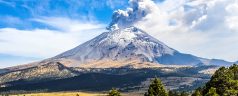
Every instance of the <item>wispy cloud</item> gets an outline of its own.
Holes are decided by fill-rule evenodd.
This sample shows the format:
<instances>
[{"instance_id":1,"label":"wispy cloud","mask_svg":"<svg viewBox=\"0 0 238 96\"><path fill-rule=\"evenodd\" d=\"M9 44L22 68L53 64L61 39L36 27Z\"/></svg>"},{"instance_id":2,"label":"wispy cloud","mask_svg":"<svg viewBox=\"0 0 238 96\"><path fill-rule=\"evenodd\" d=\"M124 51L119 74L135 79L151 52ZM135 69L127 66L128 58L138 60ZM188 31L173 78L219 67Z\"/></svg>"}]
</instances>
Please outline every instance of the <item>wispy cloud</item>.
<instances>
[{"instance_id":1,"label":"wispy cloud","mask_svg":"<svg viewBox=\"0 0 238 96\"><path fill-rule=\"evenodd\" d=\"M51 57L70 49L96 36L105 31L106 26L95 18L95 14L91 14L90 11L96 10L101 10L100 7L103 8L108 5L104 3L96 2L72 0L60 1L47 0L39 1L12 1L14 2L0 0L0 3L11 7L6 7L13 11L8 11L0 13L0 17L3 19L0 22L0 54L6 54L12 56L23 57L27 59L15 59L16 62L11 62L12 60L10 57L8 61L6 59L0 61L1 66L9 66L8 64L12 63L11 67L12 66L18 62L18 64L23 63L28 61L32 61L31 57L38 58L42 58L40 59ZM8 10L6 9L0 9L1 10ZM103 5L97 5L99 4L105 4ZM91 8L95 6L97 8Z\"/></svg>"},{"instance_id":2,"label":"wispy cloud","mask_svg":"<svg viewBox=\"0 0 238 96\"><path fill-rule=\"evenodd\" d=\"M30 30L20 30L13 28L4 28L0 29L1 40L6 41L4 42L0 42L0 46L2 46L0 49L0 53L11 54L11 55L22 56L27 56L44 57L48 57L56 55L56 54L64 51L74 47L75 46L83 42L92 38L105 30L105 26L103 24L99 24L82 21L84 22L81 22L76 20L72 20L65 18L58 18L49 17L51 18L37 19L33 19L57 28L61 30L38 29Z\"/></svg>"},{"instance_id":3,"label":"wispy cloud","mask_svg":"<svg viewBox=\"0 0 238 96\"><path fill-rule=\"evenodd\" d=\"M110 8L115 10L117 7L118 9L118 5L119 6L125 5L124 6L128 4L128 0L106 0L106 5L110 7Z\"/></svg>"},{"instance_id":4,"label":"wispy cloud","mask_svg":"<svg viewBox=\"0 0 238 96\"><path fill-rule=\"evenodd\" d=\"M225 18L225 23L227 24L228 28L229 28L233 31L234 31L238 32L238 1L237 1L233 3L228 5L229 6L225 6L227 7L225 8L228 13L228 14Z\"/></svg>"},{"instance_id":5,"label":"wispy cloud","mask_svg":"<svg viewBox=\"0 0 238 96\"><path fill-rule=\"evenodd\" d=\"M54 27L63 31L70 32L80 32L86 30L98 29L106 27L104 26L106 25L93 21L88 21L80 20L82 21L77 20L69 19L71 18L57 17L43 17L39 18L31 19L34 21L40 22L48 25Z\"/></svg>"},{"instance_id":6,"label":"wispy cloud","mask_svg":"<svg viewBox=\"0 0 238 96\"><path fill-rule=\"evenodd\" d=\"M9 6L14 7L16 6L16 4L12 2L8 2L4 0L0 0L0 5L1 3Z\"/></svg>"},{"instance_id":7,"label":"wispy cloud","mask_svg":"<svg viewBox=\"0 0 238 96\"><path fill-rule=\"evenodd\" d=\"M23 22L20 18L12 16L0 16L0 17L2 20L1 19L0 24L6 24L8 26L16 25L23 24Z\"/></svg>"},{"instance_id":8,"label":"wispy cloud","mask_svg":"<svg viewBox=\"0 0 238 96\"><path fill-rule=\"evenodd\" d=\"M105 26L102 24L98 23L94 23L83 21L72 20L68 18L50 17L51 18L37 19L33 19L37 21L59 29L60 30L40 29L25 30L21 30L14 28L1 28L0 31L0 41L1 39L0 46L0 54L6 54L14 56L23 57L46 58L48 58L75 47L84 42L96 36L105 31ZM28 60L24 59L22 62L22 60L17 59L19 60L14 60L17 62L10 62L12 60L9 60L9 62L4 61L5 62L0 62L1 64L3 63L6 65L1 65L4 66L9 66L7 64L12 63L12 65L19 61L18 65L19 64L24 63L23 61L29 62L27 61L33 61L29 59Z\"/></svg>"}]
</instances>

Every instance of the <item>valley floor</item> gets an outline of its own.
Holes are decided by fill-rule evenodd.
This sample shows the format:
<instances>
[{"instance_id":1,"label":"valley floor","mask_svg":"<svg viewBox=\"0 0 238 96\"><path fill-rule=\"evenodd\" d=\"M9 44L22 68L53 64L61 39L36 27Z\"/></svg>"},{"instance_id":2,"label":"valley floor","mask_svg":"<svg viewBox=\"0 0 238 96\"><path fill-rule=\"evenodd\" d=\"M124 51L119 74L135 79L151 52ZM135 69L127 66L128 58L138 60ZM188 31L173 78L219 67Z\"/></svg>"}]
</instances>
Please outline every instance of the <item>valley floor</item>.
<instances>
[{"instance_id":1,"label":"valley floor","mask_svg":"<svg viewBox=\"0 0 238 96\"><path fill-rule=\"evenodd\" d=\"M9 95L12 96L106 96L106 94L100 93L96 93L82 92L51 92L47 93L31 93L23 94Z\"/></svg>"},{"instance_id":2,"label":"valley floor","mask_svg":"<svg viewBox=\"0 0 238 96\"><path fill-rule=\"evenodd\" d=\"M12 95L0 94L0 96L107 96L107 93L103 92L105 93L88 92L48 92L44 93L42 92L40 93L34 93L18 94ZM122 96L143 96L143 94L139 93L130 92L128 93L121 93Z\"/></svg>"}]
</instances>

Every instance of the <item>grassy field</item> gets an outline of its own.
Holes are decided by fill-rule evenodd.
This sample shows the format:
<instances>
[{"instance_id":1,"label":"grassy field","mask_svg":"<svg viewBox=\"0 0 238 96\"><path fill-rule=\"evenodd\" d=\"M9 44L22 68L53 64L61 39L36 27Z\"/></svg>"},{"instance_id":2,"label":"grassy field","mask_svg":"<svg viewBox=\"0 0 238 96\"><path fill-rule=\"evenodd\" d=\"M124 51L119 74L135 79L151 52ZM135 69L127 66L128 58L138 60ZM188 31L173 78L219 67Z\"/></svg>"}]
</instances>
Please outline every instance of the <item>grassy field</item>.
<instances>
[{"instance_id":1,"label":"grassy field","mask_svg":"<svg viewBox=\"0 0 238 96\"><path fill-rule=\"evenodd\" d=\"M53 92L51 93L35 93L25 94L11 95L9 96L106 96L106 94L94 93L79 92Z\"/></svg>"},{"instance_id":2,"label":"grassy field","mask_svg":"<svg viewBox=\"0 0 238 96\"><path fill-rule=\"evenodd\" d=\"M107 96L107 93L98 93L84 92L53 92L45 93L41 92L43 93L31 93L23 94L9 95L0 94L0 96ZM122 96L143 96L143 94L133 93L121 93Z\"/></svg>"}]
</instances>

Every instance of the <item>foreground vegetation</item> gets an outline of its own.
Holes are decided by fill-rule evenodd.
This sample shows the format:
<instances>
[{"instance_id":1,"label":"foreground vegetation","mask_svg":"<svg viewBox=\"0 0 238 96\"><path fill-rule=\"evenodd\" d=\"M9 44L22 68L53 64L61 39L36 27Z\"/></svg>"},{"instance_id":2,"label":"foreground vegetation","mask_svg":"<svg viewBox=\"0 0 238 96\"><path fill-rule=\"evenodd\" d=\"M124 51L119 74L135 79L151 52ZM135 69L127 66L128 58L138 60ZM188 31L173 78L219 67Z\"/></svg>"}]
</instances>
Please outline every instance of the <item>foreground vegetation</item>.
<instances>
[{"instance_id":1,"label":"foreground vegetation","mask_svg":"<svg viewBox=\"0 0 238 96\"><path fill-rule=\"evenodd\" d=\"M207 82L205 86L197 89L193 95L194 96L226 96L238 96L238 66L236 63L228 68L222 67L220 68L214 73L209 82Z\"/></svg>"},{"instance_id":2,"label":"foreground vegetation","mask_svg":"<svg viewBox=\"0 0 238 96\"><path fill-rule=\"evenodd\" d=\"M236 63L228 68L222 67L220 68L214 73L209 82L206 83L206 85L197 89L193 92L192 96L238 96L238 66ZM154 78L156 79L152 80L147 92L143 95L146 96L189 96L189 94L185 92L181 92L171 91L167 92L167 91L159 78ZM120 96L120 93L116 90L114 89L109 92L109 96ZM114 93L113 94L113 95L110 94Z\"/></svg>"},{"instance_id":3,"label":"foreground vegetation","mask_svg":"<svg viewBox=\"0 0 238 96\"><path fill-rule=\"evenodd\" d=\"M189 94L185 92L180 92L168 90L166 90L162 82L159 78L152 79L147 92L145 92L144 96L187 96L191 95L192 96L238 96L238 65L236 64L233 65L227 68L226 67L222 67L220 68L214 73L209 82L208 82L203 86L199 88L197 88L194 92ZM23 94L15 95L16 96L122 96L125 94L121 94L118 90L114 89L112 89L106 94L85 93L81 92L65 92L45 93L27 94ZM5 96L9 96L7 95L2 95Z\"/></svg>"},{"instance_id":4,"label":"foreground vegetation","mask_svg":"<svg viewBox=\"0 0 238 96\"><path fill-rule=\"evenodd\" d=\"M1 96L105 96L105 94L90 93L84 92L53 92L51 93L36 93L24 94L10 95L4 95L4 94Z\"/></svg>"}]
</instances>

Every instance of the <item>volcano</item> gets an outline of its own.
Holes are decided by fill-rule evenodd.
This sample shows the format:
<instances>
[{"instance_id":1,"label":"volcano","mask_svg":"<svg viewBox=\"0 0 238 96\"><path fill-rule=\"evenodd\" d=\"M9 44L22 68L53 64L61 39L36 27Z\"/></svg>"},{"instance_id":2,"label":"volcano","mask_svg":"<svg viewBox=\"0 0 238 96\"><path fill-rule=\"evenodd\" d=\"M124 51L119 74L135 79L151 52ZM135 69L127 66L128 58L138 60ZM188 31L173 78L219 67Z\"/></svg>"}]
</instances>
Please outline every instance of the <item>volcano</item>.
<instances>
[{"instance_id":1,"label":"volcano","mask_svg":"<svg viewBox=\"0 0 238 96\"><path fill-rule=\"evenodd\" d=\"M139 63L148 62L157 64L168 65L188 65L192 66L203 65L219 65L217 66L228 65L232 63L221 60L211 59L207 59L195 56L188 54L181 53L178 51L174 49L169 47L163 43L148 34L142 30L132 26L123 29L119 29L108 31L110 32L105 32L98 36L70 50L56 56L48 60L54 60L64 62L66 59L66 61L70 61L72 62L66 65L72 67L82 66L82 64L90 64L96 62L102 61L106 61L125 62L135 60L139 62Z\"/></svg>"},{"instance_id":2,"label":"volcano","mask_svg":"<svg viewBox=\"0 0 238 96\"><path fill-rule=\"evenodd\" d=\"M39 90L56 91L70 91L74 90L95 91L106 91L112 88L118 88L123 91L127 92L131 91L138 92L138 90L143 90L140 92L145 92L145 90L148 86L150 79L156 76L160 77L168 89L172 89L186 91L190 91L202 85L209 80L212 73L221 66L228 66L234 63L218 59L208 59L180 52L177 50L170 47L165 44L154 37L150 35L142 29L138 28L134 25L137 21L143 20L145 16L152 13L156 5L151 0L130 0L130 7L125 10L118 10L113 13L112 21L106 29L109 29L100 35L72 49L50 58L38 62L34 62L29 64L0 69L0 93L3 92L12 91L12 92L21 90L26 91L35 91Z\"/></svg>"}]
</instances>

